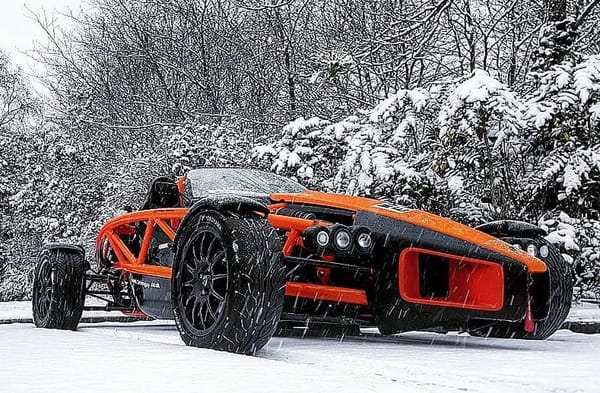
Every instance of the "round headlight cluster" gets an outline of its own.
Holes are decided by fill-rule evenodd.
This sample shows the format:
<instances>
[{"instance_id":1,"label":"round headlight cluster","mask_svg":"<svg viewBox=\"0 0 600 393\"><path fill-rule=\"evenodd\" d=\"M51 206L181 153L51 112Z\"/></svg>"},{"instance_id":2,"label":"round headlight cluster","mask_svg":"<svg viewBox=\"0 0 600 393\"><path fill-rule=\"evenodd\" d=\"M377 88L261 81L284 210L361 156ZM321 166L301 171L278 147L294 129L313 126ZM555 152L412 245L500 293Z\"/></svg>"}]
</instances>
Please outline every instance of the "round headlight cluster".
<instances>
[{"instance_id":1,"label":"round headlight cluster","mask_svg":"<svg viewBox=\"0 0 600 393\"><path fill-rule=\"evenodd\" d=\"M548 246L544 244L538 247L533 243L528 243L525 248L525 251L530 255L534 257L541 258L547 258L549 255L549 250ZM523 248L520 244L516 243L518 244L512 244L511 247L516 250L523 250Z\"/></svg>"},{"instance_id":2,"label":"round headlight cluster","mask_svg":"<svg viewBox=\"0 0 600 393\"><path fill-rule=\"evenodd\" d=\"M364 227L350 227L338 224L327 227L323 226L313 226L306 229L303 233L303 240L304 244L308 249L321 250L329 249L334 253L346 254L349 253L357 253L364 254L369 252L373 245L373 239L370 231Z\"/></svg>"}]
</instances>

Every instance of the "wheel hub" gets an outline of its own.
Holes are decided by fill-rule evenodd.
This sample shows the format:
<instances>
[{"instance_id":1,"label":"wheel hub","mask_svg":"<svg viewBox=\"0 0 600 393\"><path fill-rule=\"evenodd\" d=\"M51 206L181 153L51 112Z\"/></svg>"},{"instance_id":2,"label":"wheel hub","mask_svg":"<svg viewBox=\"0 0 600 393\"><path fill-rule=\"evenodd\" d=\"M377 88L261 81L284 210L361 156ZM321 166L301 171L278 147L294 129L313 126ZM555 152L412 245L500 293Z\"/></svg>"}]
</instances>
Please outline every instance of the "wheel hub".
<instances>
[{"instance_id":1,"label":"wheel hub","mask_svg":"<svg viewBox=\"0 0 600 393\"><path fill-rule=\"evenodd\" d=\"M206 274L200 273L193 279L194 291L195 294L201 296L206 296L210 292L212 285L212 274Z\"/></svg>"}]
</instances>

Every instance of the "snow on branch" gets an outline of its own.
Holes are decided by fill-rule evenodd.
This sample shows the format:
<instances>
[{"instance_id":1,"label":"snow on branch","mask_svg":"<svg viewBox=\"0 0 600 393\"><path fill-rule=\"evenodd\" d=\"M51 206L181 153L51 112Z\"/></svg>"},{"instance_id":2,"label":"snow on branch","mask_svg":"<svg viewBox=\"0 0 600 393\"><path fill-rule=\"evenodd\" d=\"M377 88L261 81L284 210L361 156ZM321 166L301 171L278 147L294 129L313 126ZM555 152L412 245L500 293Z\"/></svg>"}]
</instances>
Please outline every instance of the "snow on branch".
<instances>
[{"instance_id":1,"label":"snow on branch","mask_svg":"<svg viewBox=\"0 0 600 393\"><path fill-rule=\"evenodd\" d=\"M496 147L509 136L518 134L520 128L521 108L521 103L515 94L504 84L493 78L485 70L475 70L469 78L459 83L447 99L446 103L442 107L439 115L440 131L440 137L452 139L458 134L463 134L467 136L475 136L479 139L490 138L494 139Z\"/></svg>"}]
</instances>

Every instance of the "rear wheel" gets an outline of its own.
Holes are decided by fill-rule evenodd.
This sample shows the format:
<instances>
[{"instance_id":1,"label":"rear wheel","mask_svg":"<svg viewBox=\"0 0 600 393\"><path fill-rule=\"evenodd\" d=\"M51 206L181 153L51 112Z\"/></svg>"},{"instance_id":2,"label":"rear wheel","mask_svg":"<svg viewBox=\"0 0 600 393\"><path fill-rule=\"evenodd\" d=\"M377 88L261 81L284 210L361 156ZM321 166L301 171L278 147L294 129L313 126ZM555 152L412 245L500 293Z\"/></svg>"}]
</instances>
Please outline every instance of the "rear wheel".
<instances>
[{"instance_id":1,"label":"rear wheel","mask_svg":"<svg viewBox=\"0 0 600 393\"><path fill-rule=\"evenodd\" d=\"M76 329L82 314L85 297L85 277L86 265L84 260L83 253L70 249L52 248L46 248L40 253L34 275L32 308L35 327L71 330Z\"/></svg>"},{"instance_id":2,"label":"rear wheel","mask_svg":"<svg viewBox=\"0 0 600 393\"><path fill-rule=\"evenodd\" d=\"M569 312L573 293L573 285L571 268L561 255L558 249L543 239L539 238L534 241L537 249L544 245L548 247L548 256L543 259L547 266L549 275L550 291L548 316L544 319L535 321L535 328L533 332L525 332L523 321L512 323L510 322L478 323L468 331L471 335L501 338L545 339L549 337L561 327Z\"/></svg>"},{"instance_id":3,"label":"rear wheel","mask_svg":"<svg viewBox=\"0 0 600 393\"><path fill-rule=\"evenodd\" d=\"M272 336L277 326L283 308L285 272L281 256L281 244L274 230L266 220L253 214L243 214L208 210L199 214L182 232L177 249L172 278L172 299L176 323L184 342L188 345L239 353L252 354L264 346Z\"/></svg>"}]
</instances>

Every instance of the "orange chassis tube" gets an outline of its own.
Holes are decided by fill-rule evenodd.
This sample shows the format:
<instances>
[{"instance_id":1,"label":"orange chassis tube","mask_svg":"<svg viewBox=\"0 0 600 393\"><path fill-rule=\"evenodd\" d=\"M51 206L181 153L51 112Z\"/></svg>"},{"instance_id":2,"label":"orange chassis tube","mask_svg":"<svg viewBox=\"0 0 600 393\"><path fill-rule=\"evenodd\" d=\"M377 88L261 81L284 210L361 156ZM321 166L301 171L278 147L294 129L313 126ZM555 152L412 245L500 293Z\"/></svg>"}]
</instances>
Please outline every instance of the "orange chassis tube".
<instances>
[{"instance_id":1,"label":"orange chassis tube","mask_svg":"<svg viewBox=\"0 0 600 393\"><path fill-rule=\"evenodd\" d=\"M96 249L100 252L107 241L116 256L117 261L113 263L112 267L125 273L131 273L168 279L172 277L172 267L158 266L147 263L148 252L154 231L157 225L173 243L178 226L188 212L190 208L169 208L167 209L155 209L123 214L108 221L100 230L96 242ZM364 290L309 283L287 282L285 292L287 296L360 305L368 305L367 296ZM303 247L301 233L307 228L313 225L327 225L327 222L271 214L266 218L275 228L287 231L287 238L283 245L283 254L288 257L296 247ZM136 230L135 224L144 223L145 228L139 253L135 254L125 243L120 236L134 234ZM272 212L287 205L284 203L269 206Z\"/></svg>"}]
</instances>

